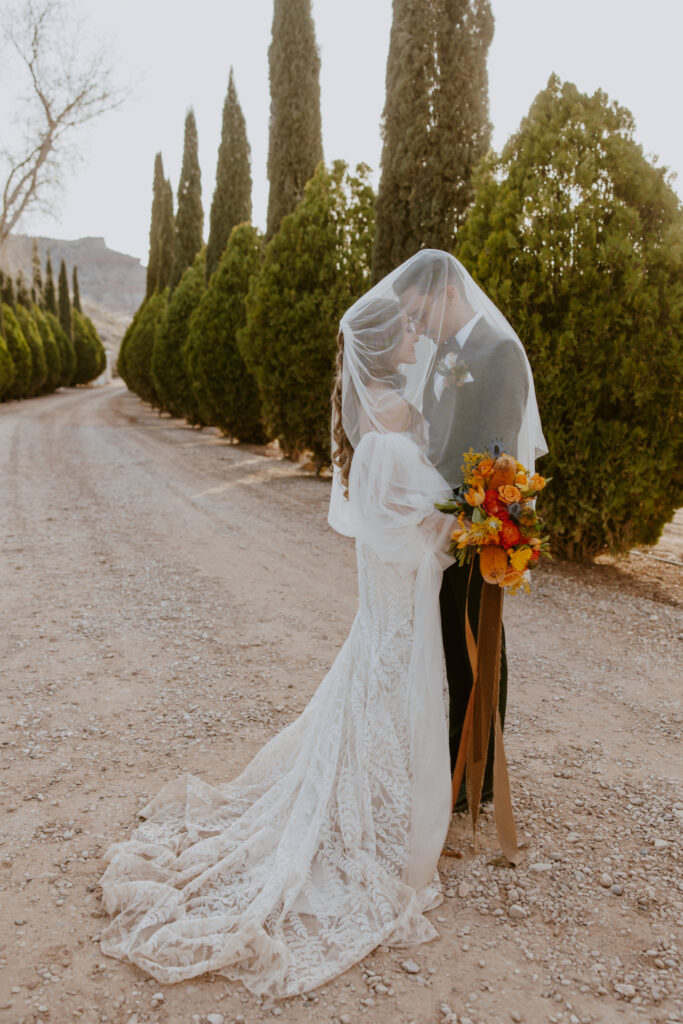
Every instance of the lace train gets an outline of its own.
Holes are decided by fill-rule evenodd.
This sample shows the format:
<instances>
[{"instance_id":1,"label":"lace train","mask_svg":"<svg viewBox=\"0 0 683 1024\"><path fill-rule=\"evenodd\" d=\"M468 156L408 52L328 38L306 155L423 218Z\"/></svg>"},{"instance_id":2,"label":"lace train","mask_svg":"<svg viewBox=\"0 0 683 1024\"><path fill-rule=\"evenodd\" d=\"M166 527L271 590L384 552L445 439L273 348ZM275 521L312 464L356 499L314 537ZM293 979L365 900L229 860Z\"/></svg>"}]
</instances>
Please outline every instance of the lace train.
<instances>
[{"instance_id":1,"label":"lace train","mask_svg":"<svg viewBox=\"0 0 683 1024\"><path fill-rule=\"evenodd\" d=\"M299 718L264 746L238 779L215 787L189 774L167 784L139 813L144 820L127 841L112 844L105 855L109 864L101 880L104 906L113 917L100 938L104 954L132 961L160 982L173 983L211 971L242 983L254 993L280 998L311 990L347 969L380 944L407 945L433 940L438 934L423 912L442 901L436 864L450 814L440 802L436 820L419 822L434 833L415 870L415 822L429 802L415 787L431 784L416 768L415 693L411 693L411 670L415 674L415 598L421 570L382 561L368 546L358 542L359 609L346 642L315 695ZM438 754L440 770L448 784L447 709L444 664L435 682L436 702L425 704L423 731ZM431 564L430 600L438 599L439 570Z\"/></svg>"}]
</instances>

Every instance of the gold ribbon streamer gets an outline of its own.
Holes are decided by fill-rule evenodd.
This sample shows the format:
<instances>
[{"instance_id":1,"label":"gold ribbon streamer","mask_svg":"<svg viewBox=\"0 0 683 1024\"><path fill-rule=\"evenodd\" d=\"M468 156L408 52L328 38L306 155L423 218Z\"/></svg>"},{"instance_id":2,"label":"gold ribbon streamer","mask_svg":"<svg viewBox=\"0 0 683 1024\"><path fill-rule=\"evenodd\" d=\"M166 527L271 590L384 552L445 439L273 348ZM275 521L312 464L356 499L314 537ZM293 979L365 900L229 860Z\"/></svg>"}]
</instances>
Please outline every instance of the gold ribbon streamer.
<instances>
[{"instance_id":1,"label":"gold ribbon streamer","mask_svg":"<svg viewBox=\"0 0 683 1024\"><path fill-rule=\"evenodd\" d=\"M472 560L468 582L465 615L466 643L472 671L473 683L468 702L452 782L452 798L454 807L457 800L465 768L467 769L466 788L468 806L472 817L473 845L476 852L476 828L492 723L494 728L493 800L496 828L503 855L510 863L517 865L522 858L517 842L499 708L499 684L501 651L503 591L500 586L484 582L482 588L477 639L476 643L470 626L468 610L470 586L474 564Z\"/></svg>"}]
</instances>

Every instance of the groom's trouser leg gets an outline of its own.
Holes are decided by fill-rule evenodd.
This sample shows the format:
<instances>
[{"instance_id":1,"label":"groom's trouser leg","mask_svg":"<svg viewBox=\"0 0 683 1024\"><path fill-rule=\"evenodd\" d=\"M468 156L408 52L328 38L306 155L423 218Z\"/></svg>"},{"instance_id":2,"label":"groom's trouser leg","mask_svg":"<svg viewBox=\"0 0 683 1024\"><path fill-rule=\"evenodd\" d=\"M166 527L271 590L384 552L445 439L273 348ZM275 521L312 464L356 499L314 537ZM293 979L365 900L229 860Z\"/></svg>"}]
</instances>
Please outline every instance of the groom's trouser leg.
<instances>
[{"instance_id":1,"label":"groom's trouser leg","mask_svg":"<svg viewBox=\"0 0 683 1024\"><path fill-rule=\"evenodd\" d=\"M452 773L454 768L472 683L472 673L466 646L465 621L465 611L467 602L468 616L475 640L477 636L480 602L483 580L476 563L471 576L468 602L467 593L470 566L453 565L444 572L440 597L443 640L449 691L449 741ZM507 696L507 665L505 633L503 628L501 648L501 664L499 688L499 708L502 728L504 727ZM483 795L491 795L493 786L494 731L492 727L482 790ZM459 798L465 796L464 779Z\"/></svg>"}]
</instances>

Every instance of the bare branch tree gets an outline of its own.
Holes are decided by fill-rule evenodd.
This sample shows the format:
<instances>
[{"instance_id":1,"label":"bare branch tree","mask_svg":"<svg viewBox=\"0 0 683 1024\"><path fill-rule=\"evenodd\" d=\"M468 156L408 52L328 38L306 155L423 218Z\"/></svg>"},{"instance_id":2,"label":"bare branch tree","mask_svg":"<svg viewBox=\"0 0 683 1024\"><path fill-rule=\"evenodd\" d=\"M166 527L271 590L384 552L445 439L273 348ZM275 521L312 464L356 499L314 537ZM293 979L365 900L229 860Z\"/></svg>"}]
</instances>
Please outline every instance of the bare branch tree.
<instances>
[{"instance_id":1,"label":"bare branch tree","mask_svg":"<svg viewBox=\"0 0 683 1024\"><path fill-rule=\"evenodd\" d=\"M5 95L4 104L10 103L18 142L13 147L0 145L0 249L24 213L38 206L50 209L49 199L63 183L65 165L78 156L75 137L80 127L107 112L121 106L128 93L114 85L113 64L108 46L86 40L82 10L70 0L21 0L0 6L2 33L10 61L5 65L4 78L11 74L12 96Z\"/></svg>"}]
</instances>

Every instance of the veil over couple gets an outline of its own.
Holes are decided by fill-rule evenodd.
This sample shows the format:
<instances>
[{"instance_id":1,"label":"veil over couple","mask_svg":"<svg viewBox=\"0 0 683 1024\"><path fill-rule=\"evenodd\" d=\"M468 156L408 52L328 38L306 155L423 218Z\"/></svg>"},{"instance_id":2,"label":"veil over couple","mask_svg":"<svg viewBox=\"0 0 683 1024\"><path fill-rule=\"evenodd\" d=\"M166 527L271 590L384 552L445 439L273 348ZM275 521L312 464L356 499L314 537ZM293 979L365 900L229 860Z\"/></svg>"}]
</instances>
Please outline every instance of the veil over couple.
<instances>
[{"instance_id":1,"label":"veil over couple","mask_svg":"<svg viewBox=\"0 0 683 1024\"><path fill-rule=\"evenodd\" d=\"M279 998L310 990L344 971L380 944L402 946L425 942L439 935L425 914L442 901L437 865L452 813L451 777L472 680L465 643L465 599L468 573L445 554L453 519L434 510L462 480L463 452L499 445L533 471L533 460L546 452L530 369L521 342L506 320L455 258L438 250L421 250L354 303L342 317L338 341L338 371L332 398L334 471L329 520L334 529L356 539L359 608L344 645L304 712L262 748L238 778L213 786L190 774L168 783L138 814L142 820L129 839L109 846L102 884L104 907L112 917L100 939L103 953L133 962L160 982L173 983L211 971L242 983L253 992ZM476 632L481 578L473 572L468 612ZM502 657L499 707L504 721L507 671ZM481 798L492 799L492 747Z\"/></svg>"}]
</instances>

